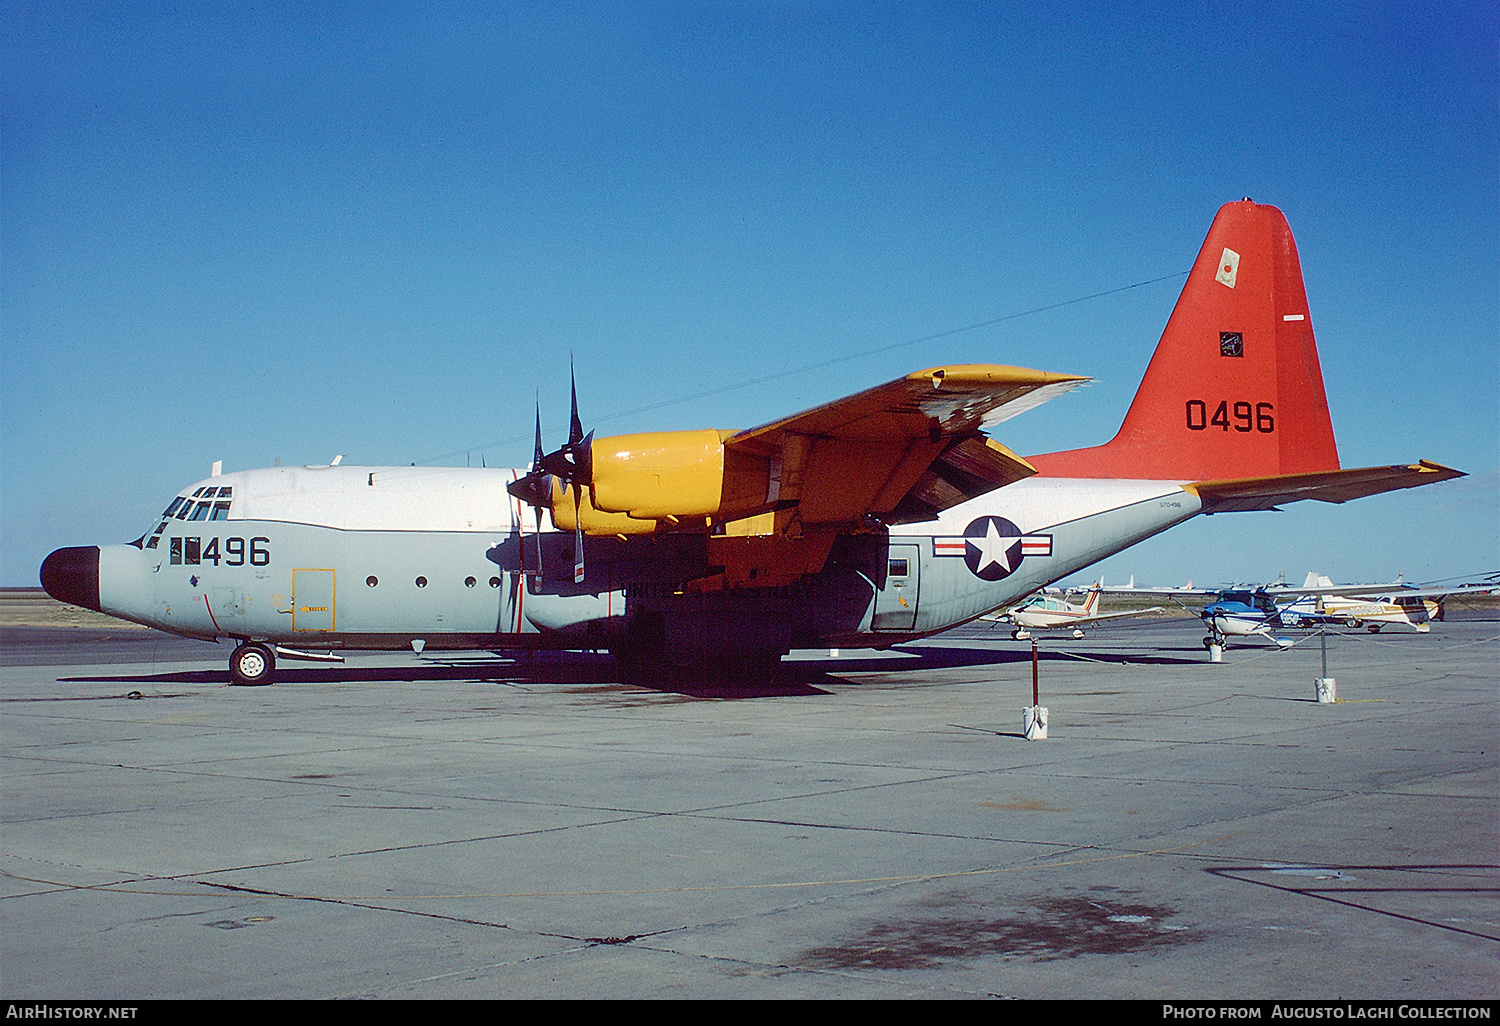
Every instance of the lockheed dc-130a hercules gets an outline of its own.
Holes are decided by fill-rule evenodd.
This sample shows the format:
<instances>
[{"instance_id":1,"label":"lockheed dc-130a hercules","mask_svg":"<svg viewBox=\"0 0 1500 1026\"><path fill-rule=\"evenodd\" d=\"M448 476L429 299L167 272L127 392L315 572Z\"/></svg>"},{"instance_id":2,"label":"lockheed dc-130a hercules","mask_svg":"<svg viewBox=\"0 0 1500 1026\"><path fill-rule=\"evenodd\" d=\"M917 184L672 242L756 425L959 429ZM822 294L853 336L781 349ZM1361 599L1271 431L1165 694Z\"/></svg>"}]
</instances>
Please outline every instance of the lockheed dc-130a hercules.
<instances>
[{"instance_id":1,"label":"lockheed dc-130a hercules","mask_svg":"<svg viewBox=\"0 0 1500 1026\"><path fill-rule=\"evenodd\" d=\"M57 599L180 635L237 642L229 663L235 684L270 683L276 657L337 659L339 650L589 648L614 651L633 677L690 665L705 673L772 667L791 648L887 647L973 620L1200 513L1263 510L1303 498L1337 502L1462 476L1432 462L1340 469L1295 242L1280 210L1246 200L1220 208L1118 434L1104 445L1022 458L986 435L995 426L1083 383L1083 376L990 365L938 366L752 429L640 434L594 439L574 414L568 442L550 454L538 447L530 469L322 466L233 471L191 485L131 544L60 548L43 561L41 583Z\"/></svg>"}]
</instances>

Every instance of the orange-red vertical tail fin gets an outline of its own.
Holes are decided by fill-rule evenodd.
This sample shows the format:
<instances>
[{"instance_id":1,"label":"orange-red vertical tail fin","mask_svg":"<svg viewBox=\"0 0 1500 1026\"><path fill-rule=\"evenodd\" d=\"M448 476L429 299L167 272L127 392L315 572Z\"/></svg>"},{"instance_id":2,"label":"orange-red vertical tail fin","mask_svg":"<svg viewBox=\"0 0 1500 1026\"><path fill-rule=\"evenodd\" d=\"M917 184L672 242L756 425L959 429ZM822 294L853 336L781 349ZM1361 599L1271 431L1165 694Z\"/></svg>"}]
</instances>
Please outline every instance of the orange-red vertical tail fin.
<instances>
[{"instance_id":1,"label":"orange-red vertical tail fin","mask_svg":"<svg viewBox=\"0 0 1500 1026\"><path fill-rule=\"evenodd\" d=\"M1284 215L1277 208L1245 200L1224 205L1214 220L1118 435L1102 446L1028 457L1042 476L1174 480L1253 478L1337 470L1339 464L1296 246Z\"/></svg>"}]
</instances>

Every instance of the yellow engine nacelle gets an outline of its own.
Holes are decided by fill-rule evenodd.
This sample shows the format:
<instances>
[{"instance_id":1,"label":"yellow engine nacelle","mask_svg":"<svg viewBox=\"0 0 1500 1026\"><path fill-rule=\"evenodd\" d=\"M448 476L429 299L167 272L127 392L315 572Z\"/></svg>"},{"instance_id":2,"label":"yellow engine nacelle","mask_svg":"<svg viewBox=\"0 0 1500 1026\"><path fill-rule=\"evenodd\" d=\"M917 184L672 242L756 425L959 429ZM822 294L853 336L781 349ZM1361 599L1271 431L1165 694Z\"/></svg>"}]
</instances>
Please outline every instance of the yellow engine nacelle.
<instances>
[{"instance_id":1,"label":"yellow engine nacelle","mask_svg":"<svg viewBox=\"0 0 1500 1026\"><path fill-rule=\"evenodd\" d=\"M723 494L725 461L721 432L711 430L645 433L598 439L593 444L592 496L595 507L602 511L625 513L636 519L660 520L669 517L708 517L718 512Z\"/></svg>"},{"instance_id":2,"label":"yellow engine nacelle","mask_svg":"<svg viewBox=\"0 0 1500 1026\"><path fill-rule=\"evenodd\" d=\"M579 515L584 530L591 534L634 534L657 529L658 521L671 523L733 520L770 509L770 460L725 450L723 441L734 432L707 430L645 433L596 439L592 447L592 483L580 498ZM565 530L573 527L573 496L570 488L555 480L553 499L554 521Z\"/></svg>"}]
</instances>

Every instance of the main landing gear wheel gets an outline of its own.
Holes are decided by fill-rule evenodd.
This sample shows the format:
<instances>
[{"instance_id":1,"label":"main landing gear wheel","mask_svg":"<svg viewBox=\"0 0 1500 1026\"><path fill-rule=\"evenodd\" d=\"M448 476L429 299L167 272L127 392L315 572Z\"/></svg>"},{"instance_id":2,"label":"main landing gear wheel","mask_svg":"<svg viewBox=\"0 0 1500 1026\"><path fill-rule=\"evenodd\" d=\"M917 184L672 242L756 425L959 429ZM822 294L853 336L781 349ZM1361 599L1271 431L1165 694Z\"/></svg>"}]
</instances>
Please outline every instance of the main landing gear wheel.
<instances>
[{"instance_id":1,"label":"main landing gear wheel","mask_svg":"<svg viewBox=\"0 0 1500 1026\"><path fill-rule=\"evenodd\" d=\"M271 684L274 675L275 659L273 650L264 644L253 642L245 642L237 646L230 657L231 684L238 686L259 686Z\"/></svg>"}]
</instances>

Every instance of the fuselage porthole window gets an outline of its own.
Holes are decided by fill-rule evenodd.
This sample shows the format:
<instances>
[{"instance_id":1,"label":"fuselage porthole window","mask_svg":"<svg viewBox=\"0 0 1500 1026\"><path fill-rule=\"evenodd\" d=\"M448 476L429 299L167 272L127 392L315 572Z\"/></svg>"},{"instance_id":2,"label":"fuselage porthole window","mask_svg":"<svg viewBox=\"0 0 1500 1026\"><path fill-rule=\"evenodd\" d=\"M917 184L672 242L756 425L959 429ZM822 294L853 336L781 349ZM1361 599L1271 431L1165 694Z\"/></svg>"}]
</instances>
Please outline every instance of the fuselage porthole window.
<instances>
[{"instance_id":1,"label":"fuselage porthole window","mask_svg":"<svg viewBox=\"0 0 1500 1026\"><path fill-rule=\"evenodd\" d=\"M477 582L476 577L470 576L465 579L465 586L469 588L474 588Z\"/></svg>"},{"instance_id":2,"label":"fuselage porthole window","mask_svg":"<svg viewBox=\"0 0 1500 1026\"><path fill-rule=\"evenodd\" d=\"M420 576L416 578L415 583L418 588L425 588L428 582L426 576Z\"/></svg>"},{"instance_id":3,"label":"fuselage porthole window","mask_svg":"<svg viewBox=\"0 0 1500 1026\"><path fill-rule=\"evenodd\" d=\"M373 588L378 585L378 578L373 575L367 577L366 582L367 586Z\"/></svg>"},{"instance_id":4,"label":"fuselage porthole window","mask_svg":"<svg viewBox=\"0 0 1500 1026\"><path fill-rule=\"evenodd\" d=\"M491 588L498 588L501 583L501 579L498 577L491 577L489 583Z\"/></svg>"}]
</instances>

